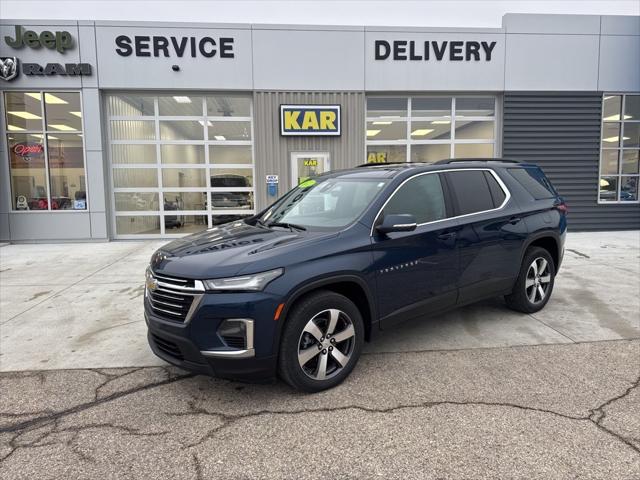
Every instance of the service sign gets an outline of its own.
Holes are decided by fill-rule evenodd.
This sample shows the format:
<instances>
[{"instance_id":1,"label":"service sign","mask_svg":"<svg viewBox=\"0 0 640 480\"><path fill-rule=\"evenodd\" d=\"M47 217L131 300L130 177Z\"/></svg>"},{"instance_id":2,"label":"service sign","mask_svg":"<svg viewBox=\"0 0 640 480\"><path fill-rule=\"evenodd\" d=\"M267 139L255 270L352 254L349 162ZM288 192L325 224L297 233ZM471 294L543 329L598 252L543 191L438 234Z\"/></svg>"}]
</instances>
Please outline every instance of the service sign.
<instances>
[{"instance_id":1,"label":"service sign","mask_svg":"<svg viewBox=\"0 0 640 480\"><path fill-rule=\"evenodd\" d=\"M341 130L340 105L280 105L280 124L282 136L341 136Z\"/></svg>"}]
</instances>

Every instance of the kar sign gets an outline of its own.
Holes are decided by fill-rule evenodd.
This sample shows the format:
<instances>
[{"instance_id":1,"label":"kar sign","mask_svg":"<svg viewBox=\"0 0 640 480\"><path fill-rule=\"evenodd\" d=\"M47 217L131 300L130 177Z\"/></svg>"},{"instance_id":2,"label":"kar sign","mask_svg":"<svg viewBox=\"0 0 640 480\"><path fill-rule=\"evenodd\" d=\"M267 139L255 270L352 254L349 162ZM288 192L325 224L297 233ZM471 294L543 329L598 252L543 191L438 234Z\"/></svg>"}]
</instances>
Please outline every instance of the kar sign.
<instances>
[{"instance_id":1,"label":"kar sign","mask_svg":"<svg viewBox=\"0 0 640 480\"><path fill-rule=\"evenodd\" d=\"M301 136L340 136L341 132L340 115L340 105L280 105L280 119L281 135L286 136L296 135Z\"/></svg>"}]
</instances>

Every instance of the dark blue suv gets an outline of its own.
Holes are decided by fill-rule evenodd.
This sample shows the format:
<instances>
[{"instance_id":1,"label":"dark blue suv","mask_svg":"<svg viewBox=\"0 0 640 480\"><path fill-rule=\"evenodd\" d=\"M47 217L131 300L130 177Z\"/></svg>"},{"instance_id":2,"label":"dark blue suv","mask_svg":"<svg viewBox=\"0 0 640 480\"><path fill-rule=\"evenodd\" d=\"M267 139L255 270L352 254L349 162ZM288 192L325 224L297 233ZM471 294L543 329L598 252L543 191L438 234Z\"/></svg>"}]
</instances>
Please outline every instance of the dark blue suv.
<instances>
[{"instance_id":1,"label":"dark blue suv","mask_svg":"<svg viewBox=\"0 0 640 480\"><path fill-rule=\"evenodd\" d=\"M486 160L449 160L433 164L394 164L370 165L329 173L303 182L264 211L248 219L234 221L169 243L153 254L146 278L145 311L149 342L156 356L188 370L234 379L265 380L279 376L294 387L308 392L334 387L347 377L355 366L366 339L402 320L434 314L490 297L503 295L509 308L530 314L543 308L551 296L555 276L562 261L566 228L566 206L538 166L500 159Z\"/></svg>"}]
</instances>

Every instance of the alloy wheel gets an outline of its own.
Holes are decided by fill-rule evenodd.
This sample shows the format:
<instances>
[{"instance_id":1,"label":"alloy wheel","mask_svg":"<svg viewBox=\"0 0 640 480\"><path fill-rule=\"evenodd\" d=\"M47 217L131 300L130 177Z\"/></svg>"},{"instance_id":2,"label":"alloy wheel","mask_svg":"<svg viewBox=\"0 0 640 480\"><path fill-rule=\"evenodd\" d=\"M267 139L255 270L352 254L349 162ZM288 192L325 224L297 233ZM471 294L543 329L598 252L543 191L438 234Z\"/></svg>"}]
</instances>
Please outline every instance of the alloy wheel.
<instances>
[{"instance_id":1,"label":"alloy wheel","mask_svg":"<svg viewBox=\"0 0 640 480\"><path fill-rule=\"evenodd\" d=\"M300 336L298 344L298 361L301 368L307 376L315 380L325 380L335 376L348 364L355 346L355 331L352 321L346 313L337 309L327 309L318 313L307 322Z\"/></svg>"},{"instance_id":2,"label":"alloy wheel","mask_svg":"<svg viewBox=\"0 0 640 480\"><path fill-rule=\"evenodd\" d=\"M528 269L525 284L525 288L527 297L531 303L536 304L542 302L547 296L551 283L551 276L549 268L549 264L547 260L541 257L537 257L531 264Z\"/></svg>"}]
</instances>

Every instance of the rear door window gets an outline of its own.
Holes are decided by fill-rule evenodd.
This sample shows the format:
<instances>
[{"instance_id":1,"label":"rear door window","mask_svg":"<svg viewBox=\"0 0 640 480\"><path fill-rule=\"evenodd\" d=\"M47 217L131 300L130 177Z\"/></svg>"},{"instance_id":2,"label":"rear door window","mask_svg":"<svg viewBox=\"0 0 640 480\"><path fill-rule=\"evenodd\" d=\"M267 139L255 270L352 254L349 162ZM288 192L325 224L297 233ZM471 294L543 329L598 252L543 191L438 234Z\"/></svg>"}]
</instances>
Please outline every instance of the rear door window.
<instances>
[{"instance_id":1,"label":"rear door window","mask_svg":"<svg viewBox=\"0 0 640 480\"><path fill-rule=\"evenodd\" d=\"M495 208L500 207L503 203L506 197L506 195L504 191L498 183L495 177L488 171L484 171L484 175L489 187Z\"/></svg>"},{"instance_id":2,"label":"rear door window","mask_svg":"<svg viewBox=\"0 0 640 480\"><path fill-rule=\"evenodd\" d=\"M531 167L525 168L511 168L507 170L536 200L555 197L557 195L553 187L544 174L539 168Z\"/></svg>"},{"instance_id":3,"label":"rear door window","mask_svg":"<svg viewBox=\"0 0 640 480\"><path fill-rule=\"evenodd\" d=\"M420 224L443 219L447 217L443 190L439 174L428 174L416 176L410 179L395 192L384 208L382 217L389 214L412 214L415 218L417 223Z\"/></svg>"},{"instance_id":4,"label":"rear door window","mask_svg":"<svg viewBox=\"0 0 640 480\"><path fill-rule=\"evenodd\" d=\"M447 177L457 204L457 208L456 215L464 215L494 209L494 200L488 183L483 170L465 170L465 171L446 172Z\"/></svg>"}]
</instances>

